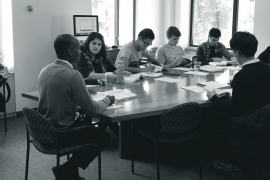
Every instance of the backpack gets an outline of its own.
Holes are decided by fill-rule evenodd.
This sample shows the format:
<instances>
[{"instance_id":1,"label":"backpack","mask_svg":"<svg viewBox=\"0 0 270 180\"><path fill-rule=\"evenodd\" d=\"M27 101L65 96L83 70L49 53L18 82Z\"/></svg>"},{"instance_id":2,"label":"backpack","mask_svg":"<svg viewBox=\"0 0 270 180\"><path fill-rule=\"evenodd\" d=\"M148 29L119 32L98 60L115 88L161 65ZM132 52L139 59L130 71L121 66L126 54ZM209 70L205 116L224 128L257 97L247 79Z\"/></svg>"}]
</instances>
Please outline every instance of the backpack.
<instances>
[{"instance_id":1,"label":"backpack","mask_svg":"<svg viewBox=\"0 0 270 180\"><path fill-rule=\"evenodd\" d=\"M7 87L7 93L8 95L6 100L1 92L0 93L0 112L4 112L5 102L6 104L9 100L11 95L11 92L10 87L7 81L7 79L4 75L3 77L0 73L0 88L5 84L6 89Z\"/></svg>"}]
</instances>

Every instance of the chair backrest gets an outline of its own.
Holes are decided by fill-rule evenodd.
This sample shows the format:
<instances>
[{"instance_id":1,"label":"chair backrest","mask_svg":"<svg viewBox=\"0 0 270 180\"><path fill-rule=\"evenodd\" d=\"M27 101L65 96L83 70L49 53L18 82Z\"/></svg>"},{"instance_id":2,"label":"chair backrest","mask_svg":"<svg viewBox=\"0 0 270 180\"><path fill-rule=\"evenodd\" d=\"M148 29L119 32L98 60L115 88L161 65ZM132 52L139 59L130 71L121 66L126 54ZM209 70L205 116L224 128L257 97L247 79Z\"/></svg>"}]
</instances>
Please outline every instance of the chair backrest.
<instances>
[{"instance_id":1,"label":"chair backrest","mask_svg":"<svg viewBox=\"0 0 270 180\"><path fill-rule=\"evenodd\" d=\"M29 132L32 138L40 143L45 144L51 144L56 143L56 129L52 124L51 122L44 118L41 114L36 111L26 107L23 108L23 113L26 121Z\"/></svg>"},{"instance_id":2,"label":"chair backrest","mask_svg":"<svg viewBox=\"0 0 270 180\"><path fill-rule=\"evenodd\" d=\"M193 131L197 129L199 125L199 121L201 117L202 113L200 105L197 103L190 102L192 103L186 103L178 105L168 110L164 113L163 114L159 121L159 132L161 132L171 134L182 134L187 133Z\"/></svg>"}]
</instances>

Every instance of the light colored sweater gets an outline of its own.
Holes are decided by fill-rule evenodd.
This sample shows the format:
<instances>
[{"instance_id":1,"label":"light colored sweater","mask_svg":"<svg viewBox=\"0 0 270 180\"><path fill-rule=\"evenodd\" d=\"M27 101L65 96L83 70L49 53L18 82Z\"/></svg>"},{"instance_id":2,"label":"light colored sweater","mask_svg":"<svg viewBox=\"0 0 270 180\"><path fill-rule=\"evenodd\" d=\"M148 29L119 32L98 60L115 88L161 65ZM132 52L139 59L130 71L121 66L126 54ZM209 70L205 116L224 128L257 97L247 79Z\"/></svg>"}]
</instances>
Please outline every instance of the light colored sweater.
<instances>
[{"instance_id":1,"label":"light colored sweater","mask_svg":"<svg viewBox=\"0 0 270 180\"><path fill-rule=\"evenodd\" d=\"M170 46L167 44L164 45L158 48L157 53L156 52L157 60L161 63L159 64L168 65L174 63L175 61L180 59L184 56L184 52L181 46Z\"/></svg>"},{"instance_id":2,"label":"light colored sweater","mask_svg":"<svg viewBox=\"0 0 270 180\"><path fill-rule=\"evenodd\" d=\"M110 103L107 97L100 101L95 102L92 98L84 82L82 75L77 71L71 68L68 63L57 60L55 62L48 65L42 69L38 78L37 83L37 88L40 95L40 98L38 106L38 112L42 114L45 118L52 122L57 129L65 129L71 126L75 122L75 118L78 106L89 116L95 116L105 110Z\"/></svg>"}]
</instances>

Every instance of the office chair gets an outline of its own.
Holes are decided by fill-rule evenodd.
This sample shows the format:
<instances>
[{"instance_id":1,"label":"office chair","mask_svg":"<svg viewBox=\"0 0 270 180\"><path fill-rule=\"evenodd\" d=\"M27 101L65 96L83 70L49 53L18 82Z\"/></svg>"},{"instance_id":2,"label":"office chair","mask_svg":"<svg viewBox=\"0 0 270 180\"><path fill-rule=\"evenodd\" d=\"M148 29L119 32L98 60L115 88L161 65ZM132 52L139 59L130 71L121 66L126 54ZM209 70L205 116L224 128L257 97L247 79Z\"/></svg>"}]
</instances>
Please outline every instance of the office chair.
<instances>
[{"instance_id":1,"label":"office chair","mask_svg":"<svg viewBox=\"0 0 270 180\"><path fill-rule=\"evenodd\" d=\"M7 132L7 127L6 112L6 104L9 100L11 96L11 92L10 87L7 81L7 78L4 76L0 75L0 87L3 86L3 95L0 91L0 112L4 112L5 129L5 132ZM6 97L6 88L7 90L8 95L7 96L7 100Z\"/></svg>"},{"instance_id":2,"label":"office chair","mask_svg":"<svg viewBox=\"0 0 270 180\"><path fill-rule=\"evenodd\" d=\"M25 180L29 179L28 178L29 157L30 147L30 143L32 143L36 149L42 153L52 155L56 155L56 165L57 169L56 176L56 180L59 180L58 174L59 167L60 161L60 157L67 155L69 159L69 155L75 152L82 151L88 149L95 148L97 143L87 143L66 147L60 147L61 138L59 139L60 134L62 137L66 133L74 132L86 128L92 128L96 123L91 125L87 125L66 130L57 130L51 123L51 122L46 119L39 113L29 108L23 108L23 113L26 121L27 141L26 163L25 176ZM101 180L101 155L99 152L98 159L98 174L99 180ZM51 144L55 144L55 146L51 146ZM50 144L50 146L47 145Z\"/></svg>"},{"instance_id":3,"label":"office chair","mask_svg":"<svg viewBox=\"0 0 270 180\"><path fill-rule=\"evenodd\" d=\"M198 138L199 142L197 143L199 147L198 150L198 154L200 170L200 179L202 179L202 172L201 153L200 149L201 143L199 132L198 127L199 129L199 122L202 114L201 109L199 104L191 102L192 103L187 103L176 106L168 110L164 113L160 119L155 122L155 126L152 126L135 129L132 121L131 126L132 130L131 141L131 171L134 175L134 164L135 150L134 152L135 144L135 139L137 135L141 135L141 136L150 140L155 143L156 162L157 174L157 180L160 180L159 159L159 143L170 144L181 144L194 138Z\"/></svg>"},{"instance_id":4,"label":"office chair","mask_svg":"<svg viewBox=\"0 0 270 180\"><path fill-rule=\"evenodd\" d=\"M235 149L241 153L234 154L235 151L229 151L227 157L230 157L230 159L221 159L226 160L240 167L241 171L242 169L246 178L251 179L252 173L256 172L258 176L265 171L269 171L270 163L270 121L269 123L270 115L270 104L268 104L259 108L248 115L243 117L231 117L224 115L226 121L226 125L224 130L219 130L217 135L220 135L224 141L230 142L228 148ZM213 160L210 165L210 172L214 173L213 172ZM258 179L259 177L254 178ZM241 156L238 155L241 154Z\"/></svg>"}]
</instances>

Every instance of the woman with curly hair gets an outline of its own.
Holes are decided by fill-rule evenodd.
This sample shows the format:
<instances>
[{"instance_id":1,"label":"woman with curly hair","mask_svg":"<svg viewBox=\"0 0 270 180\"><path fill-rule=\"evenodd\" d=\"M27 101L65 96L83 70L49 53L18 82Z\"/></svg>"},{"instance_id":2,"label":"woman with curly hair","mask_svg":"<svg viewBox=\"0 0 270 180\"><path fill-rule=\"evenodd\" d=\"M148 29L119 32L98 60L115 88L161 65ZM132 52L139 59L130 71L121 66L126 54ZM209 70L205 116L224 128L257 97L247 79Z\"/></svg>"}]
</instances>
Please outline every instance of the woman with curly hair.
<instances>
[{"instance_id":1,"label":"woman with curly hair","mask_svg":"<svg viewBox=\"0 0 270 180\"><path fill-rule=\"evenodd\" d=\"M105 77L105 73L108 72L113 72L116 76L117 72L117 68L107 59L107 53L103 35L97 32L92 32L88 37L84 44L81 48L82 53L78 63L75 68L82 74L85 79L86 77L86 84L88 79L96 81L98 80L96 79L104 79ZM126 71L123 73L128 76L132 74L131 73Z\"/></svg>"}]
</instances>

